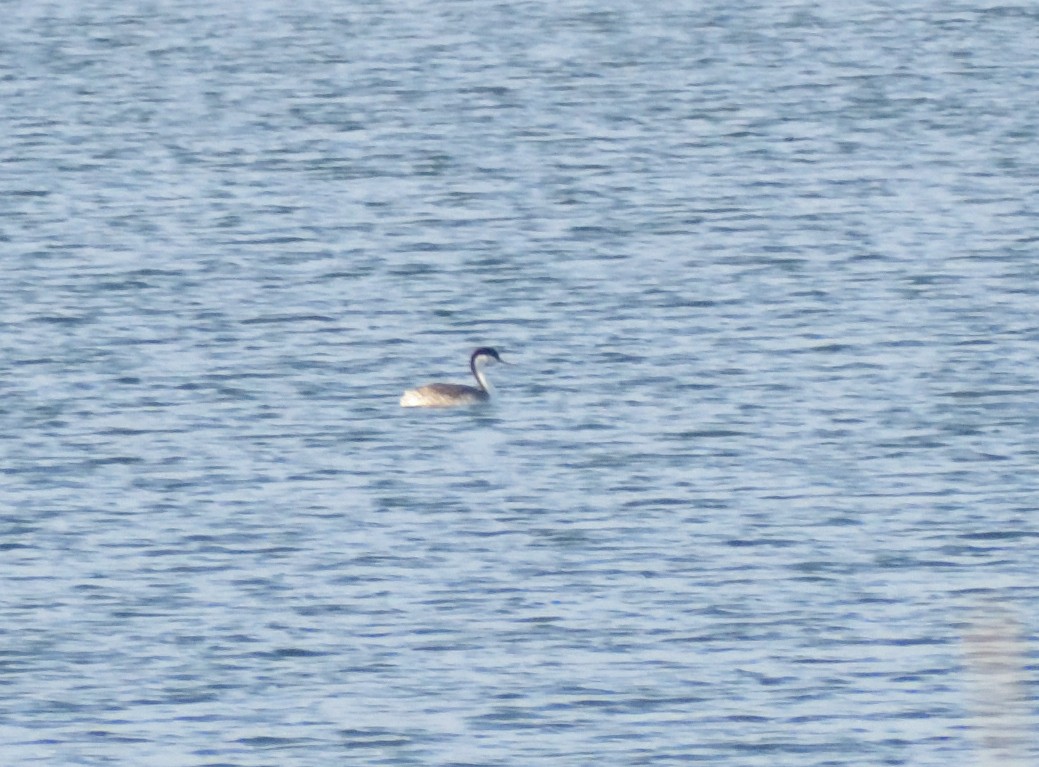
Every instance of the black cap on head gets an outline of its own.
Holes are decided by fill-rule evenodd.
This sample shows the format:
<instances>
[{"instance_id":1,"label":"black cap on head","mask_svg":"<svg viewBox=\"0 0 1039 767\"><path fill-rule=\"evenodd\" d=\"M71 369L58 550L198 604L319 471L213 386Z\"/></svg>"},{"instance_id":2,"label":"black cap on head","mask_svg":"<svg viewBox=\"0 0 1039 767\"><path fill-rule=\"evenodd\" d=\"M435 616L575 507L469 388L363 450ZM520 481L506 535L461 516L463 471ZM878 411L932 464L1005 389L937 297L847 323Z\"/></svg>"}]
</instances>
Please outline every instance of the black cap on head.
<instances>
[{"instance_id":1,"label":"black cap on head","mask_svg":"<svg viewBox=\"0 0 1039 767\"><path fill-rule=\"evenodd\" d=\"M491 347L481 347L474 350L470 359L470 367L475 371L477 365L488 365L492 360L497 363L506 364L510 364L501 358L498 351Z\"/></svg>"}]
</instances>

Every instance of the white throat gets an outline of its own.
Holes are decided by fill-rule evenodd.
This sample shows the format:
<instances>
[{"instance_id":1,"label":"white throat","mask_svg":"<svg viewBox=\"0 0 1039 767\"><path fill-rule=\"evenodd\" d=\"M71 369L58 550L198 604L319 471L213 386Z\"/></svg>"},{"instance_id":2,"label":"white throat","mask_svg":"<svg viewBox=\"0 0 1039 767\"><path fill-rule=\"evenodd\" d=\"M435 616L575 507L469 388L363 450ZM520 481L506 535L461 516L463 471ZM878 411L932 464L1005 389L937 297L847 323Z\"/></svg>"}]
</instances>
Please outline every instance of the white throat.
<instances>
[{"instance_id":1,"label":"white throat","mask_svg":"<svg viewBox=\"0 0 1039 767\"><path fill-rule=\"evenodd\" d=\"M489 393L493 392L493 388L487 379L484 374L483 368L485 364L482 360L478 359L473 367L473 372L481 387Z\"/></svg>"}]
</instances>

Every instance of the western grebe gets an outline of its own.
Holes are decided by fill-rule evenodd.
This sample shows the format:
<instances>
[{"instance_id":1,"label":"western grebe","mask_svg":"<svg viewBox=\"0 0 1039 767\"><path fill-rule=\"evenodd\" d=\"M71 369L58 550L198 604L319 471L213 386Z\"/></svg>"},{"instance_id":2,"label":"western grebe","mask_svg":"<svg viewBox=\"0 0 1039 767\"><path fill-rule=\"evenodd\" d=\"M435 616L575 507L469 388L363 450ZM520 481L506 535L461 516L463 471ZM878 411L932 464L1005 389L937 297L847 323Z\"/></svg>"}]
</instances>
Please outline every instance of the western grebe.
<instances>
[{"instance_id":1,"label":"western grebe","mask_svg":"<svg viewBox=\"0 0 1039 767\"><path fill-rule=\"evenodd\" d=\"M470 368L478 384L478 387L446 383L431 383L412 390L405 391L400 400L401 407L448 407L488 402L492 388L484 376L482 368L495 363L504 363L495 349L483 346L473 351L470 360Z\"/></svg>"}]
</instances>

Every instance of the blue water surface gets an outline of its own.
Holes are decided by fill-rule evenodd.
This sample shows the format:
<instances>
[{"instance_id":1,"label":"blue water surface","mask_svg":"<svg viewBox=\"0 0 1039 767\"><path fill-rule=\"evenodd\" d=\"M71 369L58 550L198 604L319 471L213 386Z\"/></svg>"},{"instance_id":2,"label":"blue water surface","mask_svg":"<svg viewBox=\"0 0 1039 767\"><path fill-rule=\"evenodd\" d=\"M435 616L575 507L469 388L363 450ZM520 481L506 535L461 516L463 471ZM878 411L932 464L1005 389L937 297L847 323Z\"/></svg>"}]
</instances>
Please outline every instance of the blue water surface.
<instances>
[{"instance_id":1,"label":"blue water surface","mask_svg":"<svg viewBox=\"0 0 1039 767\"><path fill-rule=\"evenodd\" d=\"M1035 765L1039 544L1039 236L1039 10L1008 2L513 2L89 2L8 3L0 43L0 755L5 764L34 765L792 765ZM489 371L498 390L489 408L429 412L398 408L401 390L431 380L466 381L468 352L476 345L498 346L515 365Z\"/></svg>"}]
</instances>

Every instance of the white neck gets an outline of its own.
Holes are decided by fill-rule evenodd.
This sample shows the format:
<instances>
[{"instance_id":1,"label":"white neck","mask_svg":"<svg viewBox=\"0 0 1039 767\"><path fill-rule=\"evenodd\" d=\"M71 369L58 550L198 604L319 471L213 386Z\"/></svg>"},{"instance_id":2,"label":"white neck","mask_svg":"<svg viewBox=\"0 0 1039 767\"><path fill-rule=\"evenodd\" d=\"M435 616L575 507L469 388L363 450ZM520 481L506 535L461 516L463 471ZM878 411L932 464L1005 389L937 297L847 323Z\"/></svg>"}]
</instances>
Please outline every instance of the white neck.
<instances>
[{"instance_id":1,"label":"white neck","mask_svg":"<svg viewBox=\"0 0 1039 767\"><path fill-rule=\"evenodd\" d=\"M478 363L473 366L473 372L482 389L488 392L492 392L493 388L484 375L481 365Z\"/></svg>"}]
</instances>

